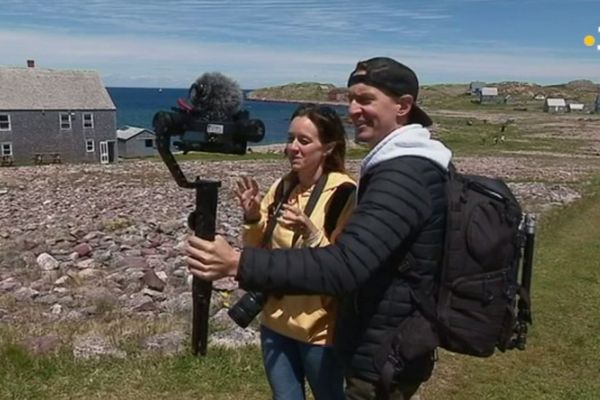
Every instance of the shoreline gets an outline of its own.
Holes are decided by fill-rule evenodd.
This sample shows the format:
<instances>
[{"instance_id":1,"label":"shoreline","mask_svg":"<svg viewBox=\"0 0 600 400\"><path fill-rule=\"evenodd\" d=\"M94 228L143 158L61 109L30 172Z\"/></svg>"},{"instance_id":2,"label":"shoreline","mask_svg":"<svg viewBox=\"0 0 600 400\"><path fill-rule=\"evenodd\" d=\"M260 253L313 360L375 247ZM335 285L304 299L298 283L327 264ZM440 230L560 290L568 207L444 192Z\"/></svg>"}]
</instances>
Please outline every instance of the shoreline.
<instances>
[{"instance_id":1,"label":"shoreline","mask_svg":"<svg viewBox=\"0 0 600 400\"><path fill-rule=\"evenodd\" d=\"M258 97L254 97L246 96L245 100L265 102L272 103L277 103L300 104L306 104L310 103L319 105L340 106L347 106L347 102L326 101L304 100L280 99L266 98Z\"/></svg>"},{"instance_id":2,"label":"shoreline","mask_svg":"<svg viewBox=\"0 0 600 400\"><path fill-rule=\"evenodd\" d=\"M249 153L283 153L287 143L272 143L270 144L259 144L250 146L246 146ZM346 150L352 149L361 146L358 144L351 138L346 138Z\"/></svg>"}]
</instances>

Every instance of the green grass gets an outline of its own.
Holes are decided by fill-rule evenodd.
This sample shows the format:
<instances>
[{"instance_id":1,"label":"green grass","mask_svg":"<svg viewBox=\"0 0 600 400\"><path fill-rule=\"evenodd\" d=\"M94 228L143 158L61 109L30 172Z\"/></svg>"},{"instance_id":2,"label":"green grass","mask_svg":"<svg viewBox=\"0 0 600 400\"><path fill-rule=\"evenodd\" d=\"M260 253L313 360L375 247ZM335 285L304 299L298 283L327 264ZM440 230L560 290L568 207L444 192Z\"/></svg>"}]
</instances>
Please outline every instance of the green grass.
<instances>
[{"instance_id":1,"label":"green grass","mask_svg":"<svg viewBox=\"0 0 600 400\"><path fill-rule=\"evenodd\" d=\"M135 357L124 360L106 359L91 361L77 361L69 354L65 352L49 357L37 357L29 355L20 347L13 345L2 345L0 349L0 399L158 399L257 399L268 398L270 392L264 376L260 354L257 347L249 347L234 351L220 348L210 348L207 357L198 358L190 355L174 357Z\"/></svg>"},{"instance_id":2,"label":"green grass","mask_svg":"<svg viewBox=\"0 0 600 400\"><path fill-rule=\"evenodd\" d=\"M504 133L501 131L502 123L484 123L478 120L462 117L436 117L435 119L439 126L436 136L439 140L452 149L454 154L460 156L495 154L500 152L521 151L540 151L572 154L574 150L587 145L586 141L577 139L555 138L544 138L528 136L529 132L526 127L520 127L512 123L506 124ZM494 141L504 135L504 142ZM471 125L466 124L470 121Z\"/></svg>"},{"instance_id":3,"label":"green grass","mask_svg":"<svg viewBox=\"0 0 600 400\"><path fill-rule=\"evenodd\" d=\"M436 376L427 386L423 398L436 400L453 399L598 399L600 394L600 322L598 315L600 307L600 205L600 182L596 181L590 188L587 196L567 209L557 210L543 218L537 237L533 279L532 300L534 324L531 328L526 351L522 352L516 350L484 359L440 353Z\"/></svg>"}]
</instances>

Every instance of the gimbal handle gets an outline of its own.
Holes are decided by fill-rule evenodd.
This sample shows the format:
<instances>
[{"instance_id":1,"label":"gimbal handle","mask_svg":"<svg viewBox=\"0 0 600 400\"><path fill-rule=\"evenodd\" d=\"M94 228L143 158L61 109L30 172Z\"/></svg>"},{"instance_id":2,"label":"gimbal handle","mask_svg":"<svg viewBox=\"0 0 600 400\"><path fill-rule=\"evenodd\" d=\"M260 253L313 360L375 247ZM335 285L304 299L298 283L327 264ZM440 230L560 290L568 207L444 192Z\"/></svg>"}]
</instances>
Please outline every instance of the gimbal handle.
<instances>
[{"instance_id":1,"label":"gimbal handle","mask_svg":"<svg viewBox=\"0 0 600 400\"><path fill-rule=\"evenodd\" d=\"M189 227L194 230L195 235L205 240L214 240L216 224L216 218L218 195L218 190L221 184L219 181L202 180L198 177L193 181L188 181L170 150L170 137L176 135L181 135L184 131L173 131L173 127L182 125L176 119L177 114L162 112L157 112L154 117L153 121L156 137L156 144L159 154L179 186L185 188L191 188L196 190L196 199L195 210L189 215L188 222ZM209 313L212 290L212 283L198 278L194 276L192 284L193 315L192 330L192 351L194 355L200 354L205 355L207 350L208 328Z\"/></svg>"}]
</instances>

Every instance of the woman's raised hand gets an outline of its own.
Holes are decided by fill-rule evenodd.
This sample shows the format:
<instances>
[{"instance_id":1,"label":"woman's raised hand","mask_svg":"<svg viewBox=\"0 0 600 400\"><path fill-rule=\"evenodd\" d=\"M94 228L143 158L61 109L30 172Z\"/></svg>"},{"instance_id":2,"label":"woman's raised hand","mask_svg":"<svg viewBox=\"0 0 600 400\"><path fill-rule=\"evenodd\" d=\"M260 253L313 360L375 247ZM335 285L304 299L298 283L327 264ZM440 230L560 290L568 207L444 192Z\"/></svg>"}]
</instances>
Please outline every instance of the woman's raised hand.
<instances>
[{"instance_id":1,"label":"woman's raised hand","mask_svg":"<svg viewBox=\"0 0 600 400\"><path fill-rule=\"evenodd\" d=\"M285 228L298 233L305 239L318 233L318 229L303 211L294 205L290 204L284 204L282 208L282 212L278 219L278 223Z\"/></svg>"},{"instance_id":2,"label":"woman's raised hand","mask_svg":"<svg viewBox=\"0 0 600 400\"><path fill-rule=\"evenodd\" d=\"M243 210L245 221L258 221L260 218L260 206L261 198L258 185L254 178L244 176L239 180L237 182L237 187L235 190L235 194L238 199Z\"/></svg>"}]
</instances>

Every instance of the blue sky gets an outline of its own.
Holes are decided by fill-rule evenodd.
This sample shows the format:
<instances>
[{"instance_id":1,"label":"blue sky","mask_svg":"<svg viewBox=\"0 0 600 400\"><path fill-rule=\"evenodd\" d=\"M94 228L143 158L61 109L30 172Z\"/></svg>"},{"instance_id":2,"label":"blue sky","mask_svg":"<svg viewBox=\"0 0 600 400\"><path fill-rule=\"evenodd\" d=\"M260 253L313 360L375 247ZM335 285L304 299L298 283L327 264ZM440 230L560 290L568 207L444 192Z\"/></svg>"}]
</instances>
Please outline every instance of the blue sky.
<instances>
[{"instance_id":1,"label":"blue sky","mask_svg":"<svg viewBox=\"0 0 600 400\"><path fill-rule=\"evenodd\" d=\"M600 80L600 4L599 0L439 0L421 1L331 0L327 1L241 0L175 0L171 1L137 0L2 0L0 11L0 66L24 66L27 59L35 59L38 68L98 70L106 86L159 87L187 87L202 72L218 71L235 78L245 89L293 82L312 81L342 85L357 60L382 55L393 57L414 68L423 84L480 80L491 82L514 80L547 84L579 79ZM587 48L582 41L587 34L595 37L595 45Z\"/></svg>"}]
</instances>

